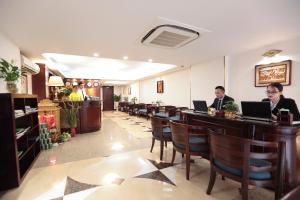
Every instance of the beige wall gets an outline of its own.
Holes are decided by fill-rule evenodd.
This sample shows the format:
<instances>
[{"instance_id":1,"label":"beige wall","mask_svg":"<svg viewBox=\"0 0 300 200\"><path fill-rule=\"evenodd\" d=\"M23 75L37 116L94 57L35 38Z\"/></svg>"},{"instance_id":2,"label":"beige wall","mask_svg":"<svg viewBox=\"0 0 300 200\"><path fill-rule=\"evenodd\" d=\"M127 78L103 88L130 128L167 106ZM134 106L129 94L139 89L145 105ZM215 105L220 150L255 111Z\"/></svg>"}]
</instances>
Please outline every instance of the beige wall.
<instances>
[{"instance_id":1,"label":"beige wall","mask_svg":"<svg viewBox=\"0 0 300 200\"><path fill-rule=\"evenodd\" d=\"M294 98L300 108L300 38L296 38L296 39L274 44L258 49L243 53L238 55L230 56L228 63L229 65L229 93L239 102L242 100L260 100L266 97L265 93L266 87L254 87L254 80L255 66L262 60L262 54L268 50L273 49L278 49L282 50L281 56L285 56L292 60L292 81L290 86L284 86L284 95L287 97Z\"/></svg>"},{"instance_id":2,"label":"beige wall","mask_svg":"<svg viewBox=\"0 0 300 200\"><path fill-rule=\"evenodd\" d=\"M0 58L2 58L10 62L12 61L10 60L14 60L14 63L18 66L20 66L20 50L16 45L0 32ZM2 79L0 79L0 93L4 93L8 92L6 89L6 82ZM18 87L20 87L20 81L18 84Z\"/></svg>"}]
</instances>

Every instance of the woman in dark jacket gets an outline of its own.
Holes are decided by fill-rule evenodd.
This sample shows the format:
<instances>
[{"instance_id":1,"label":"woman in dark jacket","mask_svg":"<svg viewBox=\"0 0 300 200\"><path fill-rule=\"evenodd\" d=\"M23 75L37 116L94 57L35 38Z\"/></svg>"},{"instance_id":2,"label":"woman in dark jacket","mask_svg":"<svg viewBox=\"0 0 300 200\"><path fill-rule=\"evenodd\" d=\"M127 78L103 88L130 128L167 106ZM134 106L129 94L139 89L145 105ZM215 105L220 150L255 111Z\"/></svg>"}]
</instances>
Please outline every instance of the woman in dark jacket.
<instances>
[{"instance_id":1,"label":"woman in dark jacket","mask_svg":"<svg viewBox=\"0 0 300 200\"><path fill-rule=\"evenodd\" d=\"M285 98L282 94L283 88L282 84L278 83L272 83L267 86L267 91L266 91L268 98L262 100L265 101L270 101L271 105L272 115L273 119L277 120L277 114L278 114L280 109L288 109L293 115L294 120L300 120L300 114L297 106L295 101L294 100L289 98Z\"/></svg>"}]
</instances>

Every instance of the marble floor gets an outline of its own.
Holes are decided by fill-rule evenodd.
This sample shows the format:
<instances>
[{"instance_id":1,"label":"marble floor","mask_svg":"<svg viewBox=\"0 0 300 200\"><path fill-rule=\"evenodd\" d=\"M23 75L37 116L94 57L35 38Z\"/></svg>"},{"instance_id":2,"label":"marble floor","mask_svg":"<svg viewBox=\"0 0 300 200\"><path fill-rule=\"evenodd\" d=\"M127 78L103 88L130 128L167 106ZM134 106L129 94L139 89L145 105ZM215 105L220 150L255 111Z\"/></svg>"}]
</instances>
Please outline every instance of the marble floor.
<instances>
[{"instance_id":1,"label":"marble floor","mask_svg":"<svg viewBox=\"0 0 300 200\"><path fill-rule=\"evenodd\" d=\"M150 122L142 118L132 117L120 112L105 112L103 115L102 127L101 131L88 134L78 135L70 141L53 149L42 152L37 161L24 180L21 187L7 191L0 194L0 200L50 200L59 199L70 200L111 199L116 200L120 199L141 200L168 199L174 199L202 200L206 199L217 200L236 200L241 199L238 190L239 184L227 179L224 181L218 176L216 183L211 195L206 195L206 190L209 178L209 161L195 157L195 163L191 163L191 170L190 181L185 180L185 161L178 155L176 158L174 167L170 165L172 149L172 145L170 143L164 153L164 159L161 163L159 160L159 147L157 142L152 154L149 152L151 141ZM274 199L273 193L263 189L253 187L249 191L249 199L262 200Z\"/></svg>"}]
</instances>

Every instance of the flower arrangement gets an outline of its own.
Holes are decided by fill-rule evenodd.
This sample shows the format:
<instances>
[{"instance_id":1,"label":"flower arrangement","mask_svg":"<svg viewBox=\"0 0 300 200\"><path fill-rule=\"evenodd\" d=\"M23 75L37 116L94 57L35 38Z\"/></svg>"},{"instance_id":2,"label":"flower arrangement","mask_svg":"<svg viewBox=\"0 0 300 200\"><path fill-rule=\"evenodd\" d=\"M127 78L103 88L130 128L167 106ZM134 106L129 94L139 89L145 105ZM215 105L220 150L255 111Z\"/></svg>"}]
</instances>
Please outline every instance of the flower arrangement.
<instances>
[{"instance_id":1,"label":"flower arrangement","mask_svg":"<svg viewBox=\"0 0 300 200\"><path fill-rule=\"evenodd\" d=\"M72 91L72 86L67 86L60 88L58 94L59 92L59 96L66 96L66 97L70 95Z\"/></svg>"},{"instance_id":2,"label":"flower arrangement","mask_svg":"<svg viewBox=\"0 0 300 200\"><path fill-rule=\"evenodd\" d=\"M65 116L71 130L71 133L72 137L76 135L76 131L75 129L77 126L77 114L79 110L80 107L78 102L70 101L66 101L68 102L63 101L63 107L62 111L64 115Z\"/></svg>"}]
</instances>

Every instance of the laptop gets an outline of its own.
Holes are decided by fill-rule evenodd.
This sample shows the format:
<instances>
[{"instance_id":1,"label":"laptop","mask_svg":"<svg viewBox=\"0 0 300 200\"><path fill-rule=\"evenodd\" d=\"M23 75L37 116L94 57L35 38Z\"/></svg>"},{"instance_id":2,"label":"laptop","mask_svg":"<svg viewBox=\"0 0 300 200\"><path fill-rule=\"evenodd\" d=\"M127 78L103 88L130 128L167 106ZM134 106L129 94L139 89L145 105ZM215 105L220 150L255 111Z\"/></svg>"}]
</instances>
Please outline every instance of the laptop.
<instances>
[{"instance_id":1,"label":"laptop","mask_svg":"<svg viewBox=\"0 0 300 200\"><path fill-rule=\"evenodd\" d=\"M241 103L243 118L246 119L250 119L264 121L272 121L272 114L271 109L270 102L266 101L265 102L247 101L242 101Z\"/></svg>"},{"instance_id":2,"label":"laptop","mask_svg":"<svg viewBox=\"0 0 300 200\"><path fill-rule=\"evenodd\" d=\"M208 109L206 101L197 100L193 100L194 110L196 112L207 113Z\"/></svg>"}]
</instances>

